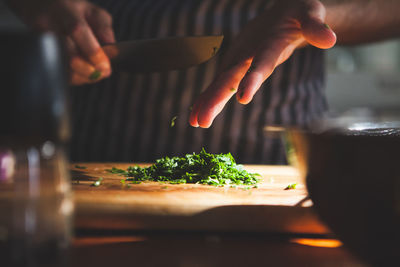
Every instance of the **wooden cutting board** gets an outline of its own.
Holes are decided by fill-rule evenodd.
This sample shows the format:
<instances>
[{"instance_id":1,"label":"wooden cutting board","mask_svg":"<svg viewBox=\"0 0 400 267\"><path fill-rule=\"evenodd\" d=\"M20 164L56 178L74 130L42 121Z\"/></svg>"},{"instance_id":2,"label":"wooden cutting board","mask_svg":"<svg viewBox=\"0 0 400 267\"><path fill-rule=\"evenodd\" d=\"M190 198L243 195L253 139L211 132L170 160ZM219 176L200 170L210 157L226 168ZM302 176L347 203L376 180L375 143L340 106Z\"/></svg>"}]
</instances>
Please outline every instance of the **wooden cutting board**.
<instances>
[{"instance_id":1,"label":"wooden cutting board","mask_svg":"<svg viewBox=\"0 0 400 267\"><path fill-rule=\"evenodd\" d=\"M284 166L244 165L246 170L261 174L262 181L257 188L237 188L187 184L178 185L149 182L138 184L124 185L120 182L123 177L106 171L114 167L124 169L133 165L147 166L150 164L78 163L71 165L71 173L75 202L75 223L77 228L90 229L164 230L224 231L281 232L285 233L314 234L330 234L329 230L318 218L314 212L311 201L307 199L307 192L304 184L295 168ZM288 184L298 183L295 189L285 190ZM93 186L94 182L100 178L104 179L99 186Z\"/></svg>"}]
</instances>

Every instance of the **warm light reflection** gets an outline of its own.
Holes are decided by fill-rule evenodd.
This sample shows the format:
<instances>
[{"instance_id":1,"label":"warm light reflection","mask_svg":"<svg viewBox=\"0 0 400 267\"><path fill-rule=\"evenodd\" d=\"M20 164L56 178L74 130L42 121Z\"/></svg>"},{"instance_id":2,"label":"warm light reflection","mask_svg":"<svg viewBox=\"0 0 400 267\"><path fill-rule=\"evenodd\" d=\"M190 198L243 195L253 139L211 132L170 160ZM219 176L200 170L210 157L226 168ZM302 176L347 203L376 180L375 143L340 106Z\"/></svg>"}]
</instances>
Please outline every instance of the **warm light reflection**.
<instances>
[{"instance_id":1,"label":"warm light reflection","mask_svg":"<svg viewBox=\"0 0 400 267\"><path fill-rule=\"evenodd\" d=\"M291 242L303 245L317 247L334 248L341 247L343 243L336 239L316 239L302 238L298 238L296 239L292 239Z\"/></svg>"},{"instance_id":2,"label":"warm light reflection","mask_svg":"<svg viewBox=\"0 0 400 267\"><path fill-rule=\"evenodd\" d=\"M94 237L76 238L73 242L75 246L86 246L97 245L114 244L118 243L135 242L141 242L147 240L147 238L140 236L123 237L117 236L119 237Z\"/></svg>"}]
</instances>

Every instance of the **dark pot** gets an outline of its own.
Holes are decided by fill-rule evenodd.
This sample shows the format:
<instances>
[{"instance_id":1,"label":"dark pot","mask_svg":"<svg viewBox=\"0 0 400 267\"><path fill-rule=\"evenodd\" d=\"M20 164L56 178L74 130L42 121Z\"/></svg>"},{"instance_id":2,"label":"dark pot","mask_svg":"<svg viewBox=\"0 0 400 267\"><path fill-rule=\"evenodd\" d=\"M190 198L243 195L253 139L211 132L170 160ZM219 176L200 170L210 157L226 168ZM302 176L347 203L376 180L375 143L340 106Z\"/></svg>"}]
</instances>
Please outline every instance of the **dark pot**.
<instances>
[{"instance_id":1,"label":"dark pot","mask_svg":"<svg viewBox=\"0 0 400 267\"><path fill-rule=\"evenodd\" d=\"M400 235L400 163L400 128L398 123L368 123L361 127L358 123L356 128L350 125L315 131L303 131L289 128L286 132L288 143L293 146L297 160L298 167L304 175L309 193L315 208L320 217L345 245L361 259L370 264L378 266L399 265L397 256L400 251L399 239Z\"/></svg>"}]
</instances>

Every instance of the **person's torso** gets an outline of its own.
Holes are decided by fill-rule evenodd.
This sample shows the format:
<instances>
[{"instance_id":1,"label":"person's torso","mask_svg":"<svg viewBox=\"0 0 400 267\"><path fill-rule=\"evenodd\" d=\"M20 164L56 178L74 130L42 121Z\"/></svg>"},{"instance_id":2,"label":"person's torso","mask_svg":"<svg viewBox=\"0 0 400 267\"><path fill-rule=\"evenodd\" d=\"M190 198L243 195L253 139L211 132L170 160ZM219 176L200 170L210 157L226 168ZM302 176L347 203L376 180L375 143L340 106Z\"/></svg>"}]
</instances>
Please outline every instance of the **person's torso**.
<instances>
[{"instance_id":1,"label":"person's torso","mask_svg":"<svg viewBox=\"0 0 400 267\"><path fill-rule=\"evenodd\" d=\"M210 153L231 152L239 163L268 164L285 163L281 140L267 137L263 134L263 127L268 124L305 125L323 112L326 108L323 92L323 61L322 52L316 48L308 47L296 51L289 60L277 68L273 74L263 85L250 104L242 105L231 99L209 129L193 128L187 122L191 107L197 97L211 82L222 55L242 26L264 8L269 1L259 0L126 0L97 0L92 2L99 4L113 15L113 26L118 41L161 37L224 34L224 45L216 57L204 64L181 71L147 74L114 73L111 78L96 84L73 89L72 102L73 137L71 141L71 155L73 161L121 161L152 162L156 159L165 156L180 156L186 153L199 152L203 146ZM175 125L171 128L171 120L176 116Z\"/></svg>"}]
</instances>

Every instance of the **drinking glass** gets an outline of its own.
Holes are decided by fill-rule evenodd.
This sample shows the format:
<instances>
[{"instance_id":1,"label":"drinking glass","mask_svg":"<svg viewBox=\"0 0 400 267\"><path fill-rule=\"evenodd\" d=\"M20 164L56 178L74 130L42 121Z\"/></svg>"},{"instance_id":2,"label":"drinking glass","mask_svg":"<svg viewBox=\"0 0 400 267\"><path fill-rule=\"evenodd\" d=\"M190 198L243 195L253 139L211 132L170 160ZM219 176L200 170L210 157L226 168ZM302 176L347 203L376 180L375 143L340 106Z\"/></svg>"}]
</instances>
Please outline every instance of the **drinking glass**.
<instances>
[{"instance_id":1,"label":"drinking glass","mask_svg":"<svg viewBox=\"0 0 400 267\"><path fill-rule=\"evenodd\" d=\"M67 160L65 154L69 134L64 62L62 48L57 38L50 33L36 34L24 31L4 32L0 33L0 164L0 237L1 261L7 266L67 266L69 246L72 232L72 224L73 206Z\"/></svg>"}]
</instances>

